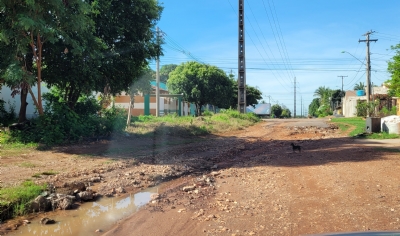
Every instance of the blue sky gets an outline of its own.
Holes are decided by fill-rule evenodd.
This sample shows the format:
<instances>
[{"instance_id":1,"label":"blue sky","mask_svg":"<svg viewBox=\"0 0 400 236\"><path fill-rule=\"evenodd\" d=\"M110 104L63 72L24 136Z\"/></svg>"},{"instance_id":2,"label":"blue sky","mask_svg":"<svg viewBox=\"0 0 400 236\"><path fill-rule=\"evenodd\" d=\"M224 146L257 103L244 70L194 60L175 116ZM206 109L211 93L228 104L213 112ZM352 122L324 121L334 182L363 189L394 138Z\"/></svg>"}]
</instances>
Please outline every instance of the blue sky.
<instances>
[{"instance_id":1,"label":"blue sky","mask_svg":"<svg viewBox=\"0 0 400 236\"><path fill-rule=\"evenodd\" d=\"M400 1L395 0L250 0L245 0L246 62L246 79L248 85L256 86L263 92L264 100L269 101L269 95L273 104L278 103L287 107L293 112L294 106L294 77L296 77L297 104L296 113L301 114L301 98L306 111L314 96L314 91L321 86L326 86L332 89L340 89L343 81L339 76L349 76L344 78L344 90L352 90L355 83L366 81L365 66L366 48L366 44L357 40L366 38L362 35L371 30L376 32L370 38L379 40L375 43L371 42L371 54L372 82L379 85L390 77L386 72L387 62L394 55L389 46L400 43ZM164 8L158 27L165 33L164 55L160 59L160 65L181 63L193 60L216 66L227 72L231 71L237 76L238 0L165 0L160 2ZM150 64L155 69L155 62ZM351 53L340 53L344 51Z\"/></svg>"}]
</instances>

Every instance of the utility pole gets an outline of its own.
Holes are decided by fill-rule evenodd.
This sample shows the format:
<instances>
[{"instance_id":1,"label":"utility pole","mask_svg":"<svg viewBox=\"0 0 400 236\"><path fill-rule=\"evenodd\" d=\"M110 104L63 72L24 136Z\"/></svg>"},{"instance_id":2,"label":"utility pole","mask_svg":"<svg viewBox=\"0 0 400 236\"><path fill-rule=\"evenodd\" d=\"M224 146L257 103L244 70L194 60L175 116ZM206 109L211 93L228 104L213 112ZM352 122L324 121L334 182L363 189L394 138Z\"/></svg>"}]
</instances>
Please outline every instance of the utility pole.
<instances>
[{"instance_id":1,"label":"utility pole","mask_svg":"<svg viewBox=\"0 0 400 236\"><path fill-rule=\"evenodd\" d=\"M343 78L345 77L349 77L347 76L337 76L342 78L342 89L341 89L343 93Z\"/></svg>"},{"instance_id":2,"label":"utility pole","mask_svg":"<svg viewBox=\"0 0 400 236\"><path fill-rule=\"evenodd\" d=\"M296 77L294 77L294 118L296 118Z\"/></svg>"},{"instance_id":3,"label":"utility pole","mask_svg":"<svg viewBox=\"0 0 400 236\"><path fill-rule=\"evenodd\" d=\"M300 115L302 118L303 114L303 108L302 99L302 95L301 97L301 115Z\"/></svg>"},{"instance_id":4,"label":"utility pole","mask_svg":"<svg viewBox=\"0 0 400 236\"><path fill-rule=\"evenodd\" d=\"M238 29L239 27L238 34L238 68L239 72L238 85L238 109L240 113L246 113L246 78L245 55L245 46L244 13L244 0L239 0Z\"/></svg>"},{"instance_id":5,"label":"utility pole","mask_svg":"<svg viewBox=\"0 0 400 236\"><path fill-rule=\"evenodd\" d=\"M367 56L366 72L367 78L367 82L366 80L367 86L367 90L366 92L367 100L368 104L370 102L371 86L371 73L370 56L370 52L369 48L370 44L371 41L375 42L379 39L370 39L370 34L374 33L374 31L370 31L365 34L362 36L366 36L366 40L359 40L359 42L366 42L367 48L366 56ZM368 113L367 116L369 116Z\"/></svg>"},{"instance_id":6,"label":"utility pole","mask_svg":"<svg viewBox=\"0 0 400 236\"><path fill-rule=\"evenodd\" d=\"M160 57L159 53L158 53L156 61L156 117L158 117L160 113L159 111L160 107L160 81L159 64L159 57ZM157 43L160 44L160 34L159 27L157 27L156 30Z\"/></svg>"},{"instance_id":7,"label":"utility pole","mask_svg":"<svg viewBox=\"0 0 400 236\"><path fill-rule=\"evenodd\" d=\"M270 103L271 96L270 95L266 96L269 98L269 105Z\"/></svg>"}]
</instances>

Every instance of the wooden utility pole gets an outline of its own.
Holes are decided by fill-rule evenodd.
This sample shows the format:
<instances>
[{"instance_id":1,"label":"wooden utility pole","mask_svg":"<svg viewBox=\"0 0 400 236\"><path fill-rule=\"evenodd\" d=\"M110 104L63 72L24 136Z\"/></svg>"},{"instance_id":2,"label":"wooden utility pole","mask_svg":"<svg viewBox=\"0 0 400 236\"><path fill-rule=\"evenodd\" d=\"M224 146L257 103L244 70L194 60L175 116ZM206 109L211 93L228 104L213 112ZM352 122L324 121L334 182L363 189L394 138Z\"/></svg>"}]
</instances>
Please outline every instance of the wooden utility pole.
<instances>
[{"instance_id":1,"label":"wooden utility pole","mask_svg":"<svg viewBox=\"0 0 400 236\"><path fill-rule=\"evenodd\" d=\"M366 42L367 48L366 57L367 55L366 73L367 77L366 81L367 85L367 90L366 92L367 100L368 104L370 102L371 86L371 74L370 55L370 48L369 50L370 43L371 41L375 42L379 39L370 39L370 34L374 33L374 31L370 31L365 34L362 36L366 36L366 40L359 40L359 42ZM367 116L369 116L368 113Z\"/></svg>"},{"instance_id":2,"label":"wooden utility pole","mask_svg":"<svg viewBox=\"0 0 400 236\"><path fill-rule=\"evenodd\" d=\"M349 77L347 76L337 76L342 78L342 87L341 91L343 92L343 78L345 77Z\"/></svg>"},{"instance_id":3,"label":"wooden utility pole","mask_svg":"<svg viewBox=\"0 0 400 236\"><path fill-rule=\"evenodd\" d=\"M246 113L246 78L245 55L245 46L244 13L244 0L239 0L239 10L238 19L239 17L238 26L238 69L239 73L238 82L238 111L241 113Z\"/></svg>"}]
</instances>

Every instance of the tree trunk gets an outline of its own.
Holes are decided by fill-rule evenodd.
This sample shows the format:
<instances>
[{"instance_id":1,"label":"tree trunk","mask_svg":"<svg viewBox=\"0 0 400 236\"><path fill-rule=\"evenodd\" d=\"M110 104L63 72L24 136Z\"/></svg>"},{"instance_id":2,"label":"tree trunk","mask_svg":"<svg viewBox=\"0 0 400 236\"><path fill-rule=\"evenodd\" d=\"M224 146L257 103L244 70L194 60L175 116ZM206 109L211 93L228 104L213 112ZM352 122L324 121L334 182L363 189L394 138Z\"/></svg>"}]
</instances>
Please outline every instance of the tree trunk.
<instances>
[{"instance_id":1,"label":"tree trunk","mask_svg":"<svg viewBox=\"0 0 400 236\"><path fill-rule=\"evenodd\" d=\"M31 36L31 40L30 44L35 60L36 58L37 72L37 90L38 94L37 95L37 100L30 86L29 85L28 90L31 95L35 105L36 106L40 116L44 114L42 103L41 88L41 74L42 66L41 68L42 56L42 42L39 33L37 35L37 44L35 45L33 36L33 32L31 30L30 34Z\"/></svg>"},{"instance_id":2,"label":"tree trunk","mask_svg":"<svg viewBox=\"0 0 400 236\"><path fill-rule=\"evenodd\" d=\"M28 103L26 101L28 93L28 89L26 88L21 88L20 98L21 104L19 113L19 117L18 121L19 123L23 122L27 120L26 117L26 110Z\"/></svg>"},{"instance_id":3,"label":"tree trunk","mask_svg":"<svg viewBox=\"0 0 400 236\"><path fill-rule=\"evenodd\" d=\"M201 109L202 105L200 104L196 104L197 116L201 116Z\"/></svg>"},{"instance_id":4,"label":"tree trunk","mask_svg":"<svg viewBox=\"0 0 400 236\"><path fill-rule=\"evenodd\" d=\"M26 101L28 94L29 90L28 92L29 85L28 82L24 81L21 83L20 100L21 104L19 114L18 123L23 122L27 120L26 116L26 112L28 104ZM33 55L28 49L28 51L25 57L25 68L24 66L25 72L29 75L33 74L32 73L33 63Z\"/></svg>"},{"instance_id":5,"label":"tree trunk","mask_svg":"<svg viewBox=\"0 0 400 236\"><path fill-rule=\"evenodd\" d=\"M133 107L134 103L133 98L132 100L132 96L129 96L130 99L129 100L128 114L126 127L128 128L130 126L131 120L131 108Z\"/></svg>"}]
</instances>

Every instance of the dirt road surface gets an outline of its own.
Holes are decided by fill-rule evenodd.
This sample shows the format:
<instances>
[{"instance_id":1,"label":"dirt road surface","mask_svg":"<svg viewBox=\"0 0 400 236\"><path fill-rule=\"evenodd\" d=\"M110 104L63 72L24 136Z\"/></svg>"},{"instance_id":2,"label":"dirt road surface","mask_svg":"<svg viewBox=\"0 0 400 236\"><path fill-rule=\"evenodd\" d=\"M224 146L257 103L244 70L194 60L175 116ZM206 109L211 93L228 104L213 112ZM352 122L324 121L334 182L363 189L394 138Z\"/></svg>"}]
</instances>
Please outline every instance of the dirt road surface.
<instances>
[{"instance_id":1,"label":"dirt road surface","mask_svg":"<svg viewBox=\"0 0 400 236\"><path fill-rule=\"evenodd\" d=\"M313 119L303 123L293 120L268 120L239 131L193 138L160 131L152 136L117 137L110 141L101 141L80 145L57 148L49 151L34 151L27 153L16 153L0 158L1 185L7 186L44 171L55 171L57 175L41 175L37 182L51 182L59 192L73 191L79 182L91 186L99 194L117 194L114 189L123 188L128 192L136 192L147 187L161 184L159 194L152 197L152 201L135 214L117 224L111 229L106 229L105 235L238 235L299 235L335 232L388 230L400 230L400 144L400 140L384 142L367 141L349 138L334 126L325 124L320 119ZM301 146L301 152L293 152L291 143Z\"/></svg>"},{"instance_id":2,"label":"dirt road surface","mask_svg":"<svg viewBox=\"0 0 400 236\"><path fill-rule=\"evenodd\" d=\"M185 184L174 190L160 195L160 199L153 202L137 214L119 224L104 235L298 235L334 232L389 230L398 230L400 226L400 189L399 146L394 145L369 146L369 142L360 142L346 137L335 129L325 128L306 128L298 126L291 121L268 121L242 131L223 135L216 146L233 136L240 141L237 152L216 158L217 168L204 177L211 178L211 186L196 185L196 190L186 192L182 190L182 186L191 186L205 178L197 176L188 177ZM301 145L303 151L293 153L290 142Z\"/></svg>"}]
</instances>

